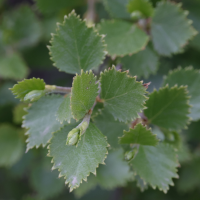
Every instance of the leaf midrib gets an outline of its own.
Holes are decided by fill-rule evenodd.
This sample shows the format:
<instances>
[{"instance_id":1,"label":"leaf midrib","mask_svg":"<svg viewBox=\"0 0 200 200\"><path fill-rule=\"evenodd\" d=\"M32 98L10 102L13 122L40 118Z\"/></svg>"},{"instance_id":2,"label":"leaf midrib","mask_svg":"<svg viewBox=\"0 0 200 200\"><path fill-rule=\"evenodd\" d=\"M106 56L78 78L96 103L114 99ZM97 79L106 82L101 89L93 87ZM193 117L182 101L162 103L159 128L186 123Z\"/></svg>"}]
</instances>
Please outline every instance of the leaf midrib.
<instances>
[{"instance_id":1,"label":"leaf midrib","mask_svg":"<svg viewBox=\"0 0 200 200\"><path fill-rule=\"evenodd\" d=\"M163 109L159 109L161 110L156 114L155 113L154 117L152 117L152 118L148 120L149 125L153 120L154 119L158 116L171 104L177 97L180 93L180 91L178 92L177 93L174 98L170 101L168 101L170 102L161 108Z\"/></svg>"}]
</instances>

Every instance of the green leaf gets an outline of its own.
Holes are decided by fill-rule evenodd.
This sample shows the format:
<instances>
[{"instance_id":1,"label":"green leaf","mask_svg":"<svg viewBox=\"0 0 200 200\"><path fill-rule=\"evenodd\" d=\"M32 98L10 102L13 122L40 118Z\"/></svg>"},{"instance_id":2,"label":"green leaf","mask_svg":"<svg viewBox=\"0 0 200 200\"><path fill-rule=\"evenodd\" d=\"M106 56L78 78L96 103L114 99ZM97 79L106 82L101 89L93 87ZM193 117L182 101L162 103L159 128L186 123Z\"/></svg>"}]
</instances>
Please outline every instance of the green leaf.
<instances>
[{"instance_id":1,"label":"green leaf","mask_svg":"<svg viewBox=\"0 0 200 200\"><path fill-rule=\"evenodd\" d=\"M114 119L114 117L108 111L108 109L103 109L101 113L93 119L95 124L100 130L107 138L108 142L111 146L111 148L119 148L120 146L120 144L118 142L118 137L122 136L123 130L128 130L128 125L124 123Z\"/></svg>"},{"instance_id":2,"label":"green leaf","mask_svg":"<svg viewBox=\"0 0 200 200\"><path fill-rule=\"evenodd\" d=\"M189 115L194 121L196 121L200 119L200 93L198 92L200 83L200 72L199 70L195 70L191 67L189 67L184 69L180 68L170 72L166 78L165 76L164 85L169 83L169 87L173 87L176 83L179 86L183 85L187 85L187 88L189 92L190 100L190 104L192 105L191 112Z\"/></svg>"},{"instance_id":3,"label":"green leaf","mask_svg":"<svg viewBox=\"0 0 200 200\"><path fill-rule=\"evenodd\" d=\"M194 158L192 161L182 166L182 169L180 173L180 178L177 183L177 189L181 192L183 193L190 192L194 191L195 189L199 189L200 181L199 177L200 175L200 167L199 169L200 163L200 159L198 158Z\"/></svg>"},{"instance_id":4,"label":"green leaf","mask_svg":"<svg viewBox=\"0 0 200 200\"><path fill-rule=\"evenodd\" d=\"M169 144L171 144L171 146L173 146L175 150L178 150L179 149L182 142L181 140L180 133L179 133L175 131L170 131L166 129L161 128L161 130L163 133L165 137L164 143L165 142Z\"/></svg>"},{"instance_id":5,"label":"green leaf","mask_svg":"<svg viewBox=\"0 0 200 200\"><path fill-rule=\"evenodd\" d=\"M128 56L128 55L122 58L121 61L123 68L124 69L129 70L130 74L139 78L141 77L148 78L150 74L155 74L158 68L158 62L159 58L157 54L149 47L147 46L145 49L137 53L132 55L133 56Z\"/></svg>"},{"instance_id":6,"label":"green leaf","mask_svg":"<svg viewBox=\"0 0 200 200\"><path fill-rule=\"evenodd\" d=\"M98 94L99 89L98 88L98 83L94 83L96 82L96 78L92 72L92 71L84 73L82 70L81 75L76 75L76 76L73 81L71 93L71 106L72 114L76 120L78 120L84 117L92 107Z\"/></svg>"},{"instance_id":7,"label":"green leaf","mask_svg":"<svg viewBox=\"0 0 200 200\"><path fill-rule=\"evenodd\" d=\"M49 141L52 137L52 133L58 130L62 127L67 123L60 124L56 119L56 114L59 107L63 101L63 97L59 95L54 95L50 96L47 96L43 97L36 102L33 103L31 107L27 110L28 114L24 117L23 125L22 126L28 129L27 133L28 137L27 142L27 151L35 146L36 146L37 149L41 144L44 148Z\"/></svg>"},{"instance_id":8,"label":"green leaf","mask_svg":"<svg viewBox=\"0 0 200 200\"><path fill-rule=\"evenodd\" d=\"M128 4L128 0L103 0L103 3L106 9L110 15L111 17L116 18L126 19L130 19L130 15L127 11L126 6Z\"/></svg>"},{"instance_id":9,"label":"green leaf","mask_svg":"<svg viewBox=\"0 0 200 200\"><path fill-rule=\"evenodd\" d=\"M146 17L151 17L153 15L154 11L153 6L152 8L151 2L150 2L147 0L130 0L127 6L127 9L129 13L131 13L135 11L139 11L141 13Z\"/></svg>"},{"instance_id":10,"label":"green leaf","mask_svg":"<svg viewBox=\"0 0 200 200\"><path fill-rule=\"evenodd\" d=\"M21 56L17 53L11 53L13 54L6 55L2 55L0 58L0 69L1 73L0 75L2 78L9 79L13 79L20 80L26 77L28 73L28 69L27 66Z\"/></svg>"},{"instance_id":11,"label":"green leaf","mask_svg":"<svg viewBox=\"0 0 200 200\"><path fill-rule=\"evenodd\" d=\"M131 127L129 131L124 131L124 135L120 138L120 144L137 144L141 145L156 146L158 142L156 135L154 135L151 131L151 129L146 129L148 128L144 126L140 123L138 123L134 128L133 130Z\"/></svg>"},{"instance_id":12,"label":"green leaf","mask_svg":"<svg viewBox=\"0 0 200 200\"><path fill-rule=\"evenodd\" d=\"M133 175L131 171L130 173L130 168L127 162L123 160L124 156L123 150L121 149L119 149L115 151L109 153L108 156L105 161L105 165L100 166L98 170L97 171L97 180L100 186L106 189L113 189L113 188L125 186L126 184L130 179Z\"/></svg>"},{"instance_id":13,"label":"green leaf","mask_svg":"<svg viewBox=\"0 0 200 200\"><path fill-rule=\"evenodd\" d=\"M60 105L56 114L57 119L62 125L63 121L67 121L69 124L72 117L71 109L70 104L70 100L71 94L68 94L67 97L65 97L63 101Z\"/></svg>"},{"instance_id":14,"label":"green leaf","mask_svg":"<svg viewBox=\"0 0 200 200\"><path fill-rule=\"evenodd\" d=\"M186 17L187 14L180 8L180 4L175 5L177 4L167 1L163 1L165 2L159 2L156 7L154 15L152 19L151 31L153 43L155 49L160 55L169 56L176 53L178 53L183 50L182 49L187 43L189 39L191 39L195 34L196 36L196 31L191 25L191 23ZM167 10L168 12L165 11Z\"/></svg>"},{"instance_id":15,"label":"green leaf","mask_svg":"<svg viewBox=\"0 0 200 200\"><path fill-rule=\"evenodd\" d=\"M12 93L9 89L9 88L13 86L13 82L8 82L8 81L4 83L5 84L0 85L0 96L4 98L0 98L0 106L3 106L7 104L13 105L12 104L16 105L15 104L19 103L19 100L15 98L14 97Z\"/></svg>"},{"instance_id":16,"label":"green leaf","mask_svg":"<svg viewBox=\"0 0 200 200\"><path fill-rule=\"evenodd\" d=\"M55 28L56 30L56 24L59 20L60 19L56 16L50 16L52 17L47 17L43 19L42 19L43 35L43 39L48 42L51 38L51 33L54 32ZM44 61L44 58L43 59Z\"/></svg>"},{"instance_id":17,"label":"green leaf","mask_svg":"<svg viewBox=\"0 0 200 200\"><path fill-rule=\"evenodd\" d=\"M53 61L55 62L55 66L59 68L60 71L62 71L73 74L77 73L80 74L82 69L85 71L96 68L101 64L103 60L105 55L104 48L104 42L101 36L95 31L93 27L88 28L85 22L79 19L79 15L78 17L73 10L69 15L65 17L63 24L58 25L57 33L53 36L51 42L52 46L49 47L51 56Z\"/></svg>"},{"instance_id":18,"label":"green leaf","mask_svg":"<svg viewBox=\"0 0 200 200\"><path fill-rule=\"evenodd\" d=\"M182 166L182 163L187 163L185 162L191 161L192 155L189 148L185 142L182 142L178 150L178 159Z\"/></svg>"},{"instance_id":19,"label":"green leaf","mask_svg":"<svg viewBox=\"0 0 200 200\"><path fill-rule=\"evenodd\" d=\"M137 183L137 185L136 183L137 187L139 187L142 193L143 192L147 189L148 189L148 184L143 181L145 180L141 179L141 178L138 174L137 176L136 174L135 179Z\"/></svg>"},{"instance_id":20,"label":"green leaf","mask_svg":"<svg viewBox=\"0 0 200 200\"><path fill-rule=\"evenodd\" d=\"M100 114L102 109L104 108L104 104L101 102L96 102L96 104L92 112L91 118L93 119L94 118Z\"/></svg>"},{"instance_id":21,"label":"green leaf","mask_svg":"<svg viewBox=\"0 0 200 200\"><path fill-rule=\"evenodd\" d=\"M68 0L47 0L49 1L43 0L35 0L36 2L36 4L41 13L46 14L55 14L53 13L58 12L64 9L66 9L70 7L80 6L85 4L85 1L81 0L72 0L74 1Z\"/></svg>"},{"instance_id":22,"label":"green leaf","mask_svg":"<svg viewBox=\"0 0 200 200\"><path fill-rule=\"evenodd\" d=\"M35 78L31 78L33 79L26 79L20 82L19 82L12 87L14 88L11 88L11 92L12 91L15 96L16 94L16 98L20 98L22 101L26 95L27 94L32 91L35 90L44 90L45 88L45 83L43 79Z\"/></svg>"},{"instance_id":23,"label":"green leaf","mask_svg":"<svg viewBox=\"0 0 200 200\"><path fill-rule=\"evenodd\" d=\"M96 168L100 165L98 164L103 164L105 158L107 153L107 147L108 145L103 135L99 130L94 124L90 123L90 124L86 131L82 136L77 147L73 146L66 145L66 140L68 132L76 126L74 125L69 125L65 127L61 130L55 133L53 139L52 137L51 143L49 147L49 154L53 159L54 164L53 169L58 168L60 172L60 177L63 176L66 180L65 184L69 183L70 191L78 187L83 180L87 181L87 177L91 172L96 174Z\"/></svg>"},{"instance_id":24,"label":"green leaf","mask_svg":"<svg viewBox=\"0 0 200 200\"><path fill-rule=\"evenodd\" d=\"M23 119L22 118L23 116L27 114L27 111L26 113L25 109L27 106L27 104L21 103L16 106L15 107L13 110L13 119L14 123L19 124L21 124Z\"/></svg>"},{"instance_id":25,"label":"green leaf","mask_svg":"<svg viewBox=\"0 0 200 200\"><path fill-rule=\"evenodd\" d=\"M76 188L73 192L76 198L80 198L90 191L90 190L94 189L97 185L97 180L96 176L92 175L94 174L89 174L91 175L87 178L87 182L81 182L83 183L79 186L81 187Z\"/></svg>"},{"instance_id":26,"label":"green leaf","mask_svg":"<svg viewBox=\"0 0 200 200\"><path fill-rule=\"evenodd\" d=\"M128 22L119 20L114 20L110 21L106 20L108 21L102 21L100 25L99 23L98 29L100 33L100 34L104 34L106 35L105 40L107 47L108 54L114 57L115 56L124 56L124 55L136 53L145 48L149 39L145 32L144 32L135 25Z\"/></svg>"},{"instance_id":27,"label":"green leaf","mask_svg":"<svg viewBox=\"0 0 200 200\"><path fill-rule=\"evenodd\" d=\"M38 42L41 36L42 32L40 24L34 13L29 6L21 6L11 12L7 12L3 15L2 20L1 28L3 41L6 45L10 45L15 47L16 48L23 48L31 46Z\"/></svg>"},{"instance_id":28,"label":"green leaf","mask_svg":"<svg viewBox=\"0 0 200 200\"><path fill-rule=\"evenodd\" d=\"M44 96L46 92L44 91L46 90L34 90L25 95L24 100L25 101L33 101L31 102L39 100L42 96Z\"/></svg>"},{"instance_id":29,"label":"green leaf","mask_svg":"<svg viewBox=\"0 0 200 200\"><path fill-rule=\"evenodd\" d=\"M59 194L63 190L65 185L64 184L63 180L59 179L58 178L58 172L56 171L51 171L51 163L50 158L44 157L42 161L34 165L34 166L31 171L30 176L30 183L33 189L37 192L37 196L43 199L51 198Z\"/></svg>"},{"instance_id":30,"label":"green leaf","mask_svg":"<svg viewBox=\"0 0 200 200\"><path fill-rule=\"evenodd\" d=\"M138 154L135 157L131 162L132 166L134 170L144 181L144 182L149 183L155 190L156 186L160 190L166 193L169 188L169 184L173 186L172 178L178 178L177 170L176 168L178 167L178 163L174 149L170 146L166 144L159 144L155 147L149 146L140 146L138 150Z\"/></svg>"},{"instance_id":31,"label":"green leaf","mask_svg":"<svg viewBox=\"0 0 200 200\"><path fill-rule=\"evenodd\" d=\"M122 149L118 149L117 151L113 151L109 152L108 156L105 161L105 165L102 165L97 169L97 173L96 177L92 174L89 176L87 182L83 182L80 186L79 188L78 188L74 191L76 196L80 198L82 196L92 189L99 185L103 188L110 190L119 187L125 186L130 179L132 178L133 174L130 170L130 168L127 162L123 160L124 155Z\"/></svg>"},{"instance_id":32,"label":"green leaf","mask_svg":"<svg viewBox=\"0 0 200 200\"><path fill-rule=\"evenodd\" d=\"M7 167L11 166L17 162L21 157L23 155L24 149L24 144L22 138L21 139L18 133L18 129L17 129L12 126L7 124L4 124L0 126L0 153L1 151L0 158L0 166L7 166Z\"/></svg>"},{"instance_id":33,"label":"green leaf","mask_svg":"<svg viewBox=\"0 0 200 200\"><path fill-rule=\"evenodd\" d=\"M125 121L123 122L132 121L138 117L138 113L141 112L144 108L144 103L146 99L146 97L144 96L146 88L144 87L143 86L141 82L137 82L135 77L131 77L127 75L127 72L121 72L116 70L114 66L109 71L105 70L105 72L101 74L101 98L103 99L105 107L114 117L115 119L119 119L119 121Z\"/></svg>"},{"instance_id":34,"label":"green leaf","mask_svg":"<svg viewBox=\"0 0 200 200\"><path fill-rule=\"evenodd\" d=\"M180 130L187 126L188 121L189 123L189 118L188 116L190 107L188 103L188 99L186 87L182 86L180 87L174 86L173 88L169 88L168 86L162 88L158 91L154 90L149 96L149 98L146 102L147 109L143 111L145 112L144 113L148 119L148 123L150 124L151 123L164 128L171 130Z\"/></svg>"}]
</instances>

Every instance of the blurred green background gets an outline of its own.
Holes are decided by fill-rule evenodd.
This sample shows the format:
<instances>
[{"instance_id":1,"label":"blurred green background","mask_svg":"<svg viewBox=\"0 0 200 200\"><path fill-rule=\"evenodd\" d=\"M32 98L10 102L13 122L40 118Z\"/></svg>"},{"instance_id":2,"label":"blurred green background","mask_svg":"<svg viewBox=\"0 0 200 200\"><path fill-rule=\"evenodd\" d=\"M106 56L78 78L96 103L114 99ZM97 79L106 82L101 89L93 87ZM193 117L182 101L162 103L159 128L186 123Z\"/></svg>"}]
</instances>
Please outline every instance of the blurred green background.
<instances>
[{"instance_id":1,"label":"blurred green background","mask_svg":"<svg viewBox=\"0 0 200 200\"><path fill-rule=\"evenodd\" d=\"M58 174L57 170L51 171L51 159L46 156L48 150L40 148L31 150L25 154L25 140L26 142L25 130L21 128L22 116L26 113L23 109L26 105L15 99L8 88L11 88L16 82L26 78L30 78L34 77L41 78L48 84L53 84L63 86L71 86L73 76L57 70L52 64L47 46L51 37L50 33L54 33L56 28L56 22L62 22L64 15L69 14L73 8L83 18L91 18L97 23L102 19L107 19L111 18L104 5L101 0L96 1L91 11L88 1L80 0L48 0L44 1L34 0L0 0L0 134L0 153L0 200L10 200L57 199L61 200L64 199L70 200L78 198L79 194L70 193L64 183L63 179L58 179ZM170 188L167 194L150 188L143 192L137 187L135 182L129 184L123 188L117 188L111 191L97 187L79 199L120 199L127 200L131 199L152 200L176 200L181 199L200 200L200 121L191 123L188 129L182 133L185 143L184 150L181 156L181 168L179 169L180 179L175 180L175 186ZM160 57L158 71L156 75L152 75L144 82L151 81L149 92L155 88L159 88L165 75L171 70L179 66L186 67L192 65L195 69L200 69L200 35L198 34L185 49L185 51L170 58ZM185 0L176 2L183 2L183 8L190 11L188 18L193 19L193 26L200 32L200 0ZM113 64L120 65L120 62L107 57L99 69L104 69L109 67ZM152 0L154 6L158 0Z\"/></svg>"}]
</instances>

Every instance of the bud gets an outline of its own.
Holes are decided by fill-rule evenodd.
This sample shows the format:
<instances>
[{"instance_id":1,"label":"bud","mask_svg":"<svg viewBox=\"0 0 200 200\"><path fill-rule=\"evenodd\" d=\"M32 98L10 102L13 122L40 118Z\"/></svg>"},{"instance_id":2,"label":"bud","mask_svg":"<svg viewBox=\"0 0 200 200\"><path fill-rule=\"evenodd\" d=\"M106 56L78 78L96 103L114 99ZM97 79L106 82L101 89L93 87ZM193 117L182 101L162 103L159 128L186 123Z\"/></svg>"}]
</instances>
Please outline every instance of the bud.
<instances>
[{"instance_id":1,"label":"bud","mask_svg":"<svg viewBox=\"0 0 200 200\"><path fill-rule=\"evenodd\" d=\"M125 160L129 161L134 158L135 155L137 151L136 147L135 149L131 150L132 151L127 151L125 154Z\"/></svg>"},{"instance_id":2,"label":"bud","mask_svg":"<svg viewBox=\"0 0 200 200\"><path fill-rule=\"evenodd\" d=\"M67 145L76 145L77 141L78 142L80 130L79 128L75 128L73 129L69 132L69 133L67 137L66 144Z\"/></svg>"},{"instance_id":3,"label":"bud","mask_svg":"<svg viewBox=\"0 0 200 200\"><path fill-rule=\"evenodd\" d=\"M142 18L143 16L141 12L139 11L135 11L131 13L131 18L134 20L138 20Z\"/></svg>"},{"instance_id":4,"label":"bud","mask_svg":"<svg viewBox=\"0 0 200 200\"><path fill-rule=\"evenodd\" d=\"M35 101L39 99L43 96L45 95L45 91L43 90L34 90L25 95L24 100L25 101L30 100L31 101Z\"/></svg>"},{"instance_id":5,"label":"bud","mask_svg":"<svg viewBox=\"0 0 200 200\"><path fill-rule=\"evenodd\" d=\"M81 124L80 128L79 126L80 130L80 135L83 135L86 130L87 129L89 124L88 123L87 121L83 121Z\"/></svg>"}]
</instances>

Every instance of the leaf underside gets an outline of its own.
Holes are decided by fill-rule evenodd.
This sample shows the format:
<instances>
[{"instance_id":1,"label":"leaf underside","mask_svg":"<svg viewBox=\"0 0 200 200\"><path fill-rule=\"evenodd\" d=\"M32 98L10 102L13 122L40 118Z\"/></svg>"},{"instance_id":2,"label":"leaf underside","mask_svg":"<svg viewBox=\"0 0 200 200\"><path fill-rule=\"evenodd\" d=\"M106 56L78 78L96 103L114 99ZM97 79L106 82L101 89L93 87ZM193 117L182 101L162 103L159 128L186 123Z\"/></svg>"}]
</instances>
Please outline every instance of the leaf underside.
<instances>
[{"instance_id":1,"label":"leaf underside","mask_svg":"<svg viewBox=\"0 0 200 200\"><path fill-rule=\"evenodd\" d=\"M64 98L62 103L60 105L56 114L57 120L61 123L63 123L63 121L67 121L69 124L72 117L71 109L70 104L70 100L71 94L68 94L67 97Z\"/></svg>"},{"instance_id":2,"label":"leaf underside","mask_svg":"<svg viewBox=\"0 0 200 200\"><path fill-rule=\"evenodd\" d=\"M43 97L36 102L33 103L31 107L27 110L28 114L24 116L23 127L27 128L29 130L25 133L28 135L27 144L27 151L35 146L37 148L41 145L44 147L52 137L52 133L58 130L66 124L68 123L66 122L60 125L60 122L56 120L56 114L59 107L63 101L64 100L63 96L57 95L53 95L51 96L47 96Z\"/></svg>"}]
</instances>

